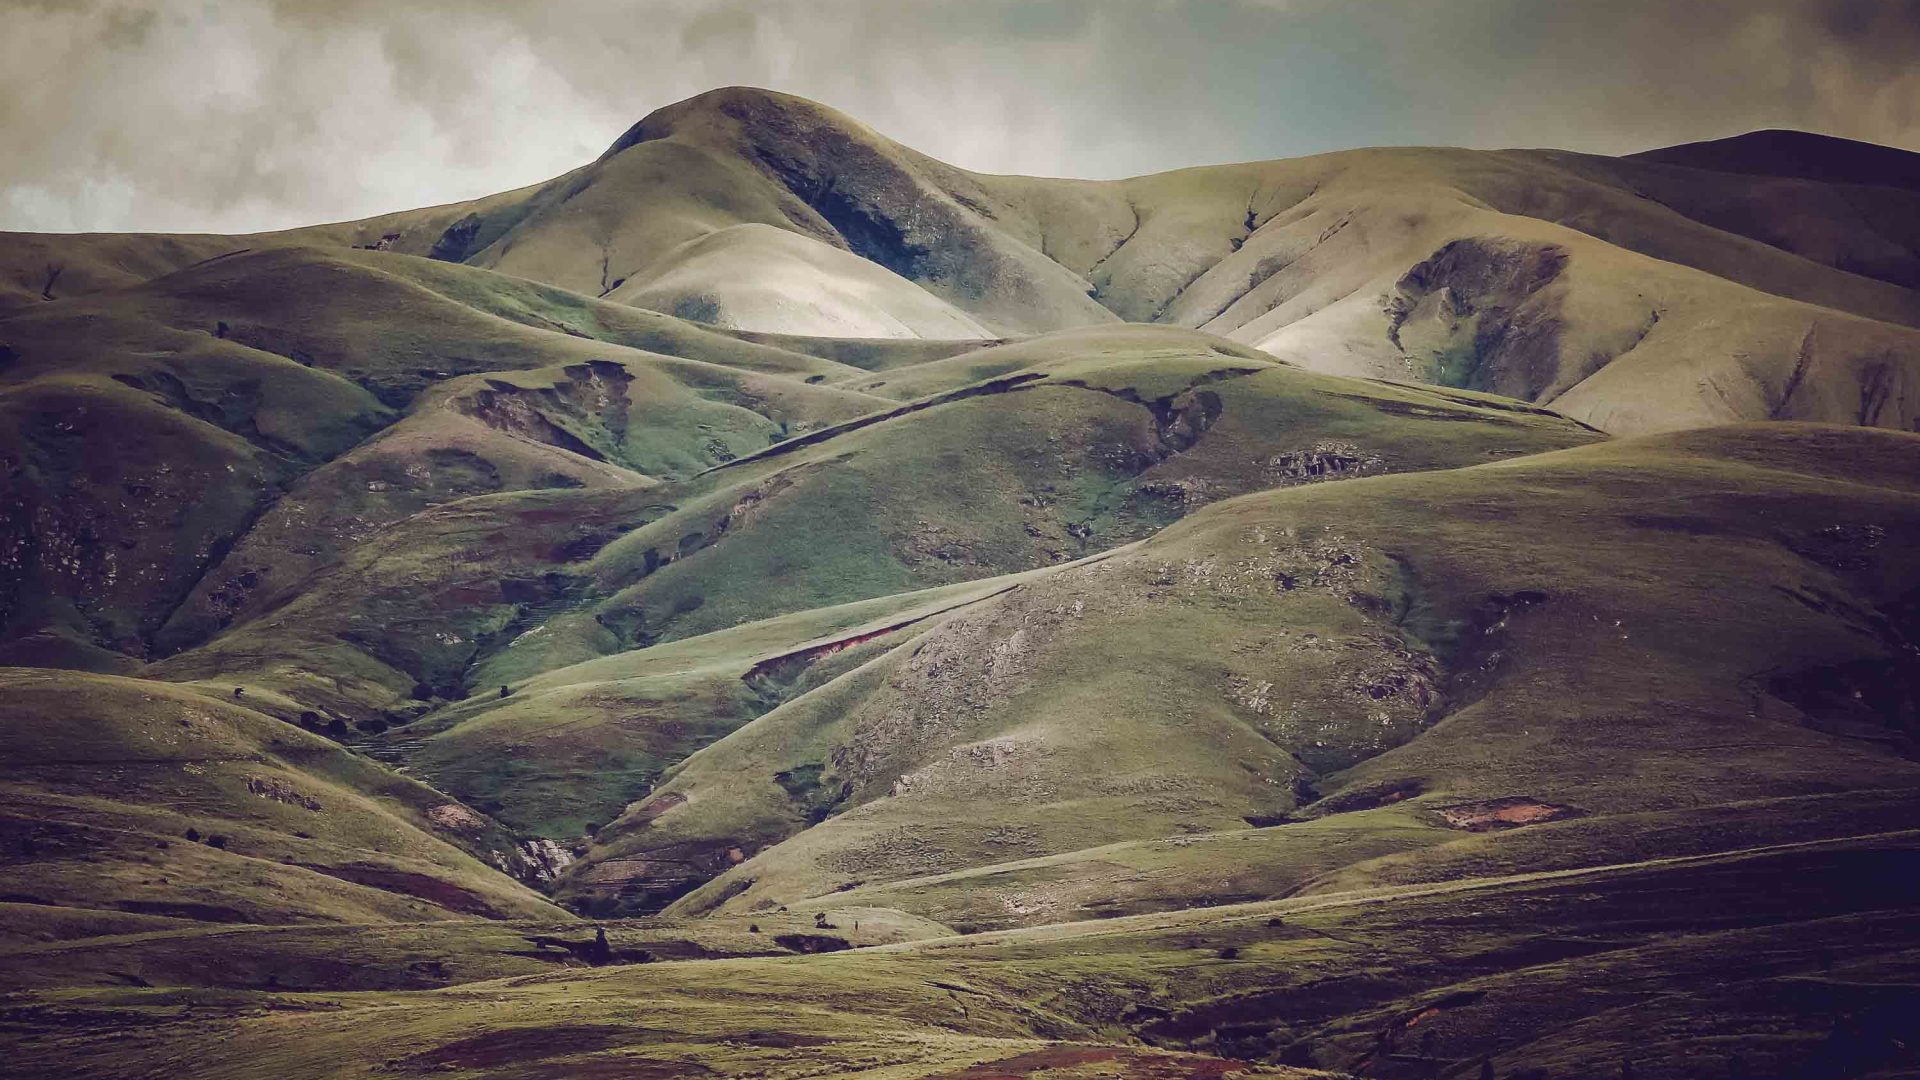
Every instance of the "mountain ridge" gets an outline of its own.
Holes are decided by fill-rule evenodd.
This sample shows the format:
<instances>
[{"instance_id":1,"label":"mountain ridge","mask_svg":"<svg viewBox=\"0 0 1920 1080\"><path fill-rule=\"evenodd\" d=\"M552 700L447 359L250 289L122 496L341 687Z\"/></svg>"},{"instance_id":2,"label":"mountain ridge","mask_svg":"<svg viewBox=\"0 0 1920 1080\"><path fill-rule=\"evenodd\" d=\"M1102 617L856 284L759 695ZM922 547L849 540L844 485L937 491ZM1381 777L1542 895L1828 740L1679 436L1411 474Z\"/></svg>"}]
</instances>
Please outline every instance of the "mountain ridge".
<instances>
[{"instance_id":1,"label":"mountain ridge","mask_svg":"<svg viewBox=\"0 0 1920 1080\"><path fill-rule=\"evenodd\" d=\"M1325 371L1457 383L1549 402L1612 431L1646 431L1772 416L1910 426L1913 328L1920 323L1920 196L1897 188L1840 190L1816 181L1685 170L1661 161L1666 149L1614 160L1552 151L1356 150L1288 161L1200 167L1112 182L969 174L893 143L839 112L776 92L734 87L713 91L649 113L592 163L545 183L476 201L260 237L262 243L350 243L463 261L601 297L669 272L675 284L639 299L752 332L843 329L950 335L977 320L989 338L1130 319L1207 329ZM818 244L866 259L872 283L773 287L764 301L723 295L740 276L719 263L673 271L662 261L674 248L741 224L774 231L735 233L731 246L746 263L783 258L769 240L798 255ZM1707 369L1653 397L1628 394L1602 371L1626 356L1641 383L1668 369ZM1514 278L1501 263L1543 255L1560 262L1551 278ZM18 305L57 263L12 268ZM1880 400L1865 419L1845 402L1865 393ZM1420 309L1423 296L1445 292L1446 310ZM916 322L941 304L967 313ZM876 299L844 304L878 286L895 300ZM1831 391L1796 400L1794 392L1825 384ZM1732 323L1711 313L1733 308L1748 313ZM1415 336L1401 333L1407 316L1422 320ZM817 282L841 282L839 273L814 271Z\"/></svg>"}]
</instances>

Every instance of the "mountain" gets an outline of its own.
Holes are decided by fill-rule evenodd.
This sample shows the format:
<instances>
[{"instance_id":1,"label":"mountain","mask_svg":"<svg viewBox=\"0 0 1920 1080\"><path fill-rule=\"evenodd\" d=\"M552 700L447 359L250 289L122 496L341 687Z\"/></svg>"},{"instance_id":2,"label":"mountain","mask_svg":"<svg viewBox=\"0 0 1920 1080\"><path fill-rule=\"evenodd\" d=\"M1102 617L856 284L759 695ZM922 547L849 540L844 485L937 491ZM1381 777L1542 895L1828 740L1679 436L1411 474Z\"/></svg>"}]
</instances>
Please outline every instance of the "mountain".
<instances>
[{"instance_id":1,"label":"mountain","mask_svg":"<svg viewBox=\"0 0 1920 1080\"><path fill-rule=\"evenodd\" d=\"M1631 155L1634 159L1693 168L1750 175L1822 181L1830 183L1920 190L1920 154L1893 148L1805 132L1786 130L1762 130L1722 139L1680 145Z\"/></svg>"},{"instance_id":2,"label":"mountain","mask_svg":"<svg viewBox=\"0 0 1920 1080\"><path fill-rule=\"evenodd\" d=\"M1613 158L1540 150L1375 149L1101 182L972 174L921 155L822 105L735 87L659 109L567 176L475 201L257 236L0 236L0 995L0 1044L30 1076L353 1076L1146 1076L1909 1075L1920 861L1920 196L1905 152L1780 131Z\"/></svg>"},{"instance_id":3,"label":"mountain","mask_svg":"<svg viewBox=\"0 0 1920 1080\"><path fill-rule=\"evenodd\" d=\"M13 304L123 281L251 244L352 244L447 259L745 330L914 337L1028 334L1129 320L1205 329L1324 372L1428 381L1519 396L1620 434L1750 419L1795 419L1910 428L1915 420L1912 359L1920 309L1920 195L1909 182L1914 154L1797 133L1766 133L1617 159L1548 151L1368 150L1100 182L975 175L922 156L821 105L766 91L730 87L671 106L642 119L597 161L542 185L468 203L283 234L241 238L9 238Z\"/></svg>"}]
</instances>

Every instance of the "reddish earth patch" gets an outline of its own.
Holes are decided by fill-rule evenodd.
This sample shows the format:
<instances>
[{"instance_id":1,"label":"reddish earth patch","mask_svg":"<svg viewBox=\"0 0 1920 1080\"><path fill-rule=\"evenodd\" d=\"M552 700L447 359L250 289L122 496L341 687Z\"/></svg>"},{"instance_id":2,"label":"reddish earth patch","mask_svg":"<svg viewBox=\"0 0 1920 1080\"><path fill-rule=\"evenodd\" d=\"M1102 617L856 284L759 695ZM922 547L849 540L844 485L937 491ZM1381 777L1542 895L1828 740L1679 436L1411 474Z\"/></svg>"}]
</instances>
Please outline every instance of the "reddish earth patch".
<instances>
[{"instance_id":1,"label":"reddish earth patch","mask_svg":"<svg viewBox=\"0 0 1920 1080\"><path fill-rule=\"evenodd\" d=\"M436 826L457 831L479 831L484 830L486 823L481 817L468 808L459 804L450 802L431 807L426 812L426 817Z\"/></svg>"},{"instance_id":2,"label":"reddish earth patch","mask_svg":"<svg viewBox=\"0 0 1920 1080\"><path fill-rule=\"evenodd\" d=\"M1581 816L1586 812L1574 807L1549 803L1526 797L1509 797L1499 799L1479 801L1438 808L1437 812L1448 826L1474 832L1497 831Z\"/></svg>"},{"instance_id":3,"label":"reddish earth patch","mask_svg":"<svg viewBox=\"0 0 1920 1080\"><path fill-rule=\"evenodd\" d=\"M762 660L744 675L743 679L751 685L767 682L788 683L798 677L799 673L819 660L839 652L874 640L924 620L928 616L921 616L859 634Z\"/></svg>"},{"instance_id":4,"label":"reddish earth patch","mask_svg":"<svg viewBox=\"0 0 1920 1080\"><path fill-rule=\"evenodd\" d=\"M1129 1080L1216 1080L1228 1074L1246 1070L1250 1066L1242 1061L1197 1055L1157 1055L1119 1048L1059 1046L1024 1053L998 1061L982 1063L959 1072L943 1074L928 1080L1028 1080L1036 1073L1098 1063L1116 1065Z\"/></svg>"},{"instance_id":5,"label":"reddish earth patch","mask_svg":"<svg viewBox=\"0 0 1920 1080\"><path fill-rule=\"evenodd\" d=\"M631 823L635 825L645 824L669 810L686 802L686 796L678 793L666 793L650 801L633 813Z\"/></svg>"}]
</instances>

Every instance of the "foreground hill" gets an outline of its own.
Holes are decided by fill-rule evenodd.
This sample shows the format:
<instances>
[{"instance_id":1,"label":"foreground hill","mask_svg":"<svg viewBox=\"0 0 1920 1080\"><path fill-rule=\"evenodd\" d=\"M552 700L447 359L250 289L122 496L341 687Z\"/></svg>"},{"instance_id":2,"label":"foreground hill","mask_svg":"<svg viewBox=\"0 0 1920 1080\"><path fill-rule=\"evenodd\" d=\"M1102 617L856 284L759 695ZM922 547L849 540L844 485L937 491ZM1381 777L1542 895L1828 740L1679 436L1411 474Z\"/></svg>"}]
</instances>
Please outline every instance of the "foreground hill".
<instances>
[{"instance_id":1,"label":"foreground hill","mask_svg":"<svg viewBox=\"0 0 1920 1080\"><path fill-rule=\"evenodd\" d=\"M138 932L192 919L222 923L405 922L450 918L556 915L554 907L501 871L522 861L509 833L446 796L345 750L329 739L251 710L158 682L24 669L0 669L0 736L8 750L0 825L9 856L0 873L10 924L22 928L68 922L96 933Z\"/></svg>"},{"instance_id":2,"label":"foreground hill","mask_svg":"<svg viewBox=\"0 0 1920 1080\"><path fill-rule=\"evenodd\" d=\"M1224 1076L1618 1076L1905 1076L1918 1064L1907 1037L1914 996L1916 847L1912 831L1870 837L1363 893L1216 907L809 956L705 959L591 970L575 967L422 993L118 987L15 995L14 1024L34 1030L9 1048L14 1064L44 1077L121 1078L167 1071L208 1078L457 1075L477 1077L798 1077L871 1073L912 1078L1111 1076L1204 1080ZM41 965L112 949L128 964L170 945L124 940L0 953L13 964ZM398 969L452 940L443 930L431 942L362 937L355 950ZM297 960L310 933L273 930L249 935L263 953ZM823 920L843 934L863 909L840 908ZM659 930L615 931L616 940L655 941ZM475 957L500 947L476 928Z\"/></svg>"}]
</instances>

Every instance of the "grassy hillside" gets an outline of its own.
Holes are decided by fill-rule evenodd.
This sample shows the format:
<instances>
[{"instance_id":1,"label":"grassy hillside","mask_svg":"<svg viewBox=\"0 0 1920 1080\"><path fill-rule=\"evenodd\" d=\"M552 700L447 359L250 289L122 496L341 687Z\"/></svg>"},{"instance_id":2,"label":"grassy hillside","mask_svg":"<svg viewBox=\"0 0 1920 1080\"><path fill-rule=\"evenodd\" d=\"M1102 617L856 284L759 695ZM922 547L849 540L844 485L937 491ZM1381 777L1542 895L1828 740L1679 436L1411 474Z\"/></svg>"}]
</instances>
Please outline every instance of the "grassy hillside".
<instances>
[{"instance_id":1,"label":"grassy hillside","mask_svg":"<svg viewBox=\"0 0 1920 1080\"><path fill-rule=\"evenodd\" d=\"M0 735L9 765L0 787L5 852L0 888L8 903L229 923L384 922L558 915L551 904L482 859L508 866L517 856L510 834L437 791L399 776L323 738L245 707L152 681L25 669L0 669ZM130 932L108 920L97 932Z\"/></svg>"},{"instance_id":2,"label":"grassy hillside","mask_svg":"<svg viewBox=\"0 0 1920 1080\"><path fill-rule=\"evenodd\" d=\"M678 315L720 327L833 337L962 339L991 337L988 331L970 317L881 266L834 247L770 226L755 223L731 226L684 243L606 295L612 300Z\"/></svg>"},{"instance_id":3,"label":"grassy hillside","mask_svg":"<svg viewBox=\"0 0 1920 1080\"><path fill-rule=\"evenodd\" d=\"M1671 164L1542 152L1362 151L1291 161L1205 168L1106 183L970 175L900 148L843 115L782 95L734 88L701 96L648 117L587 171L548 196L592 211L528 215L471 259L587 292L610 264L635 281L671 262L669 238L716 235L736 221L844 248L916 282L1002 333L1102 323L1104 315L1209 329L1326 371L1408 377L1552 402L1577 389L1563 409L1618 432L1661 430L1727 420L1784 418L1911 427L1913 326L1920 321L1915 196L1899 187L1861 187L1857 176L1783 179ZM1409 312L1440 323L1416 343L1398 333ZM1635 375L1584 386L1600 369L1626 356ZM1645 385L1671 369L1685 393ZM701 161L683 182L663 162ZM1435 292L1440 310L1413 312Z\"/></svg>"},{"instance_id":4,"label":"grassy hillside","mask_svg":"<svg viewBox=\"0 0 1920 1080\"><path fill-rule=\"evenodd\" d=\"M1912 833L1373 893L1356 893L1106 920L801 958L701 960L518 977L426 994L76 989L15 996L37 1029L13 1036L12 1059L47 1076L134 1077L162 1063L198 1076L365 1076L450 1071L487 1077L884 1075L907 1077L1118 1075L1150 1077L1299 1076L1302 1065L1377 1077L1577 1075L1901 1075L1915 1064L1900 1018L1912 1007L1915 851Z\"/></svg>"},{"instance_id":5,"label":"grassy hillside","mask_svg":"<svg viewBox=\"0 0 1920 1080\"><path fill-rule=\"evenodd\" d=\"M1332 815L1397 802L1439 814L1384 822L1443 830L1570 817L1708 806L1732 801L1914 785L1908 694L1914 570L1900 555L1920 521L1913 436L1776 425L1623 441L1459 470L1272 491L1220 503L1110 558L1043 576L966 609L694 756L645 802L600 831L588 860L570 869L566 890L608 902L656 903L675 880L726 869L680 907L742 911L857 887L1114 843ZM1328 866L1307 848L1313 873Z\"/></svg>"},{"instance_id":6,"label":"grassy hillside","mask_svg":"<svg viewBox=\"0 0 1920 1080\"><path fill-rule=\"evenodd\" d=\"M226 257L123 291L62 301L1 318L0 411L7 413L5 496L23 512L6 518L0 578L7 660L126 671L116 653L141 658L180 649L279 601L308 574L390 522L456 497L507 490L644 486L750 452L787 433L854 416L886 402L806 384L860 369L496 275L387 253L278 248Z\"/></svg>"},{"instance_id":7,"label":"grassy hillside","mask_svg":"<svg viewBox=\"0 0 1920 1080\"><path fill-rule=\"evenodd\" d=\"M773 638L757 631L737 639L796 648L843 622L838 606L1062 563L1139 539L1196 508L1246 490L1397 471L1434 469L1587 442L1598 436L1555 416L1497 400L1317 377L1189 331L1135 329L1064 335L886 370L880 378L815 386L655 360L657 371L682 379L711 370L704 392L753 395L743 456L695 473L615 434L608 409L625 407L620 432L711 441L723 414L682 391L641 426L637 365L612 395L610 364L559 380L550 371L449 382L386 435L308 476L201 585L201 596L231 604L233 575L252 575L256 590L230 609L231 627L208 644L157 663L152 673L170 679L223 680L288 697L287 716L312 709L361 731L407 724L437 704L452 703L426 721L382 737L390 753L524 830L569 841L614 816L678 759L778 703L785 694L748 675L768 656L730 646L732 628L819 608ZM434 481L452 471L433 456L449 415L510 418L514 442L590 452L628 474L571 488L467 497L432 487L447 502L433 510L403 477L425 452ZM664 644L706 638L724 663L655 680L581 663L643 647L641 668L662 671ZM836 425L800 418L844 415L875 402L882 408ZM893 406L885 380L924 396Z\"/></svg>"},{"instance_id":8,"label":"grassy hillside","mask_svg":"<svg viewBox=\"0 0 1920 1080\"><path fill-rule=\"evenodd\" d=\"M569 175L481 200L263 236L0 236L0 698L0 1051L22 1076L1002 1078L1910 1076L1920 853L1920 351L1920 206L1900 152L1774 132L1620 159L1546 151L1369 150L1099 182L966 174L807 101L734 87L659 110Z\"/></svg>"},{"instance_id":9,"label":"grassy hillside","mask_svg":"<svg viewBox=\"0 0 1920 1080\"><path fill-rule=\"evenodd\" d=\"M814 913L764 914L749 920L627 920L586 926L570 918L440 920L431 922L241 926L10 903L3 906L16 939L0 944L1 988L7 991L148 986L279 993L435 989L487 980L586 971L604 964L593 957L594 930L607 931L609 962L642 963L755 956L784 957L807 951L809 940L821 937ZM942 925L889 910L843 905L829 911L837 936L855 948L951 936ZM81 917L94 920L93 933L68 935ZM107 919L145 921L108 926Z\"/></svg>"}]
</instances>

